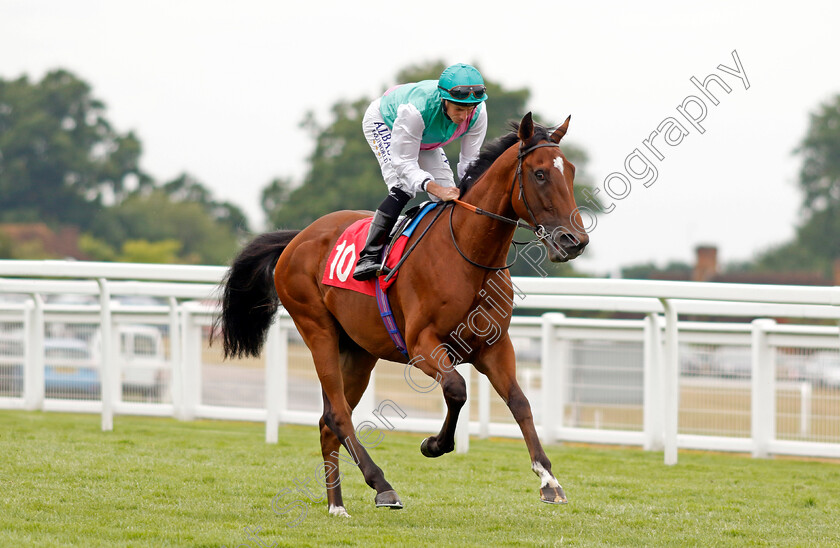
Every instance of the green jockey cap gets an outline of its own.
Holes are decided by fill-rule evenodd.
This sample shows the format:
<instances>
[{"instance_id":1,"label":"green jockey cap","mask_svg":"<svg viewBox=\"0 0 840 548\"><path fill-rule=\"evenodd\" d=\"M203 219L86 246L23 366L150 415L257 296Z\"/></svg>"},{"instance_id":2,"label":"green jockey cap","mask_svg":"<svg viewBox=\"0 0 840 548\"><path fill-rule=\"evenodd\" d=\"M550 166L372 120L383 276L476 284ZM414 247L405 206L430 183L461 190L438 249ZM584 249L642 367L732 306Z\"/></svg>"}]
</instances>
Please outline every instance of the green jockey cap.
<instances>
[{"instance_id":1,"label":"green jockey cap","mask_svg":"<svg viewBox=\"0 0 840 548\"><path fill-rule=\"evenodd\" d=\"M479 71L471 65L460 63L447 67L442 73L439 79L438 86L441 96L448 101L464 104L476 104L485 101L487 97L484 81Z\"/></svg>"}]
</instances>

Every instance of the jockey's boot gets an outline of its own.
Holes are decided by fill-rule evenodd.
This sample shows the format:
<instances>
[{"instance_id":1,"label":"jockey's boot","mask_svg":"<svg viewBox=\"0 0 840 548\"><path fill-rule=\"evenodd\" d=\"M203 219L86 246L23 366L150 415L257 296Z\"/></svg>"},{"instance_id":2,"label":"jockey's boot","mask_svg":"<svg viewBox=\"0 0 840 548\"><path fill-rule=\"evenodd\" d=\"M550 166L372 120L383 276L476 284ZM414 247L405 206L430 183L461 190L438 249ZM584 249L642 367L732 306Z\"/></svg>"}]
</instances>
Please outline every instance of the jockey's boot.
<instances>
[{"instance_id":1,"label":"jockey's boot","mask_svg":"<svg viewBox=\"0 0 840 548\"><path fill-rule=\"evenodd\" d=\"M396 217L393 217L377 209L371 222L364 249L360 252L358 261L352 277L358 281L363 281L368 280L376 276L377 271L381 270L381 255L388 236L396 221Z\"/></svg>"}]
</instances>

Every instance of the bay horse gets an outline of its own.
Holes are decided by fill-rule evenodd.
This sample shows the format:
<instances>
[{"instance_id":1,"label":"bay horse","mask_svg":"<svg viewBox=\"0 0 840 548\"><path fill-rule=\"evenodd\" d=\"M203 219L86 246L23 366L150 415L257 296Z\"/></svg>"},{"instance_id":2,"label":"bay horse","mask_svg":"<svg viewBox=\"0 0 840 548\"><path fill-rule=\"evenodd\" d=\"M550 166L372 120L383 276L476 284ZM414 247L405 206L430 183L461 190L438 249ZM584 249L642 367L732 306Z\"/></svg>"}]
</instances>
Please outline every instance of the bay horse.
<instances>
[{"instance_id":1,"label":"bay horse","mask_svg":"<svg viewBox=\"0 0 840 548\"><path fill-rule=\"evenodd\" d=\"M322 389L323 413L319 425L330 515L348 516L341 494L338 449L342 444L358 464L367 484L376 491L375 504L379 507L402 508L401 500L357 437L350 415L367 387L372 369L379 358L412 365L440 383L448 412L439 433L422 441L421 454L435 458L454 450L454 434L459 412L466 401L466 382L454 368L460 362L470 363L488 378L520 426L535 473L541 480L540 497L546 503L566 503L566 495L554 475L536 432L530 406L516 379L514 350L507 332L513 308L513 288L505 262L517 223L537 232L552 262L563 262L578 257L588 242L573 195L574 167L564 156L558 144L568 129L570 117L554 131L535 124L529 112L509 133L485 147L462 181L459 203L471 205L463 208L447 203L449 222L436 222L427 214L411 238L424 238L406 260L389 292L394 318L404 338L409 359L398 351L385 329L374 297L321 283L329 254L346 227L372 213L340 210L320 218L301 231L280 231L259 235L238 254L222 282L222 305L215 322L222 337L225 357L258 356L279 304L287 310L311 353ZM501 329L501 334L475 333L464 326L470 313L479 309ZM489 294L491 284L508 295L482 307L482 297Z\"/></svg>"}]
</instances>

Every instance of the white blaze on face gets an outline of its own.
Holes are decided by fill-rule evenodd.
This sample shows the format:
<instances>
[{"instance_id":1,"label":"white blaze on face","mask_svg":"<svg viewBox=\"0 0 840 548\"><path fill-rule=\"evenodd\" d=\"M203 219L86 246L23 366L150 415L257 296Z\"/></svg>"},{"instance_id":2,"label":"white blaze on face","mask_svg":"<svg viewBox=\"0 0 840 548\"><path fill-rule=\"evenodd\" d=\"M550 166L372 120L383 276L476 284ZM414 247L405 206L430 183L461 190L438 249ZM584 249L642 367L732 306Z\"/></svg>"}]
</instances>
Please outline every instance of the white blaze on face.
<instances>
[{"instance_id":1,"label":"white blaze on face","mask_svg":"<svg viewBox=\"0 0 840 548\"><path fill-rule=\"evenodd\" d=\"M541 488L546 486L555 487L555 488L560 487L559 483L540 463L534 462L532 465L532 470L540 477L541 481Z\"/></svg>"},{"instance_id":2,"label":"white blaze on face","mask_svg":"<svg viewBox=\"0 0 840 548\"><path fill-rule=\"evenodd\" d=\"M558 156L554 161L554 165L560 172L560 173L564 175L564 161L562 156Z\"/></svg>"}]
</instances>

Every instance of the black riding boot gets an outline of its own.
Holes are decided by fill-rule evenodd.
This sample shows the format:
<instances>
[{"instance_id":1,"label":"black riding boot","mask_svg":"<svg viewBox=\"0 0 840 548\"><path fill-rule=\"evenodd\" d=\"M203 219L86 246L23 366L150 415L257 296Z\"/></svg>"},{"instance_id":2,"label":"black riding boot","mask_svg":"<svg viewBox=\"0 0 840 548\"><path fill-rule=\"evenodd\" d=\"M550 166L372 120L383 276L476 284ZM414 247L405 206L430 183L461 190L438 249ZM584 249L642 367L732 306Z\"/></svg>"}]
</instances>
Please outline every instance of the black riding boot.
<instances>
[{"instance_id":1,"label":"black riding boot","mask_svg":"<svg viewBox=\"0 0 840 548\"><path fill-rule=\"evenodd\" d=\"M359 258L352 277L358 281L364 281L372 278L376 276L377 271L381 269L381 265L380 261L382 252L389 234L395 223L396 218L388 215L377 209L374 215L370 226L364 249L360 253Z\"/></svg>"}]
</instances>

